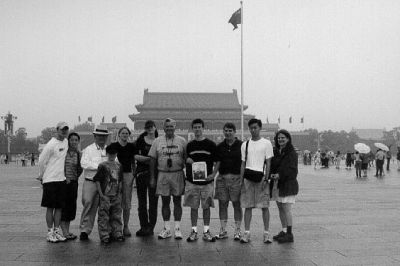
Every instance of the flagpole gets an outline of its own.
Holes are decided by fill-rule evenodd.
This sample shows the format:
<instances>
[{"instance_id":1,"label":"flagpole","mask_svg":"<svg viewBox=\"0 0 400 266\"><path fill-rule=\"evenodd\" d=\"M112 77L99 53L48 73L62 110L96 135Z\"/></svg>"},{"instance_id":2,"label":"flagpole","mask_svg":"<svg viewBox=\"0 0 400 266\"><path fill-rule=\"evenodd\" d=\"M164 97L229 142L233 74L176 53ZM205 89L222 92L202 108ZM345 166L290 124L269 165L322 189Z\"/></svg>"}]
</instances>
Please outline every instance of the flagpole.
<instances>
[{"instance_id":1,"label":"flagpole","mask_svg":"<svg viewBox=\"0 0 400 266\"><path fill-rule=\"evenodd\" d=\"M243 106L244 98L243 91L244 91L243 68L243 1L240 1L241 9L241 139L244 140L244 113L243 115L244 109L244 104Z\"/></svg>"}]
</instances>

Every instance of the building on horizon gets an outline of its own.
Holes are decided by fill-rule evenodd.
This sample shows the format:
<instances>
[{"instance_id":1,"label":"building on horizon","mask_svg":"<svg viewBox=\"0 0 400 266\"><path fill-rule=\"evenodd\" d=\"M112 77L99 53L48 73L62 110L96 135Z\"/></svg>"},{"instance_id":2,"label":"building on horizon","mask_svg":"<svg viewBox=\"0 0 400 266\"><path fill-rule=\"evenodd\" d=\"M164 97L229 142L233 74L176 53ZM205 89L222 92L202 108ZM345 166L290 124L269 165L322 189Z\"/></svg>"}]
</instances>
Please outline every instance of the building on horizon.
<instances>
[{"instance_id":1,"label":"building on horizon","mask_svg":"<svg viewBox=\"0 0 400 266\"><path fill-rule=\"evenodd\" d=\"M238 99L237 91L233 90L231 93L185 92L150 92L145 88L143 98L143 103L136 105L138 113L129 115L130 119L134 122L134 130L143 130L144 126L146 120L153 120L158 128L162 128L164 119L169 117L177 121L177 129L185 130L190 129L192 120L199 118L204 120L206 130L222 130L223 126L226 122L230 122L234 123L238 130L241 128L241 106ZM244 113L244 124L246 129L247 122L256 116ZM245 111L249 106L244 106Z\"/></svg>"}]
</instances>

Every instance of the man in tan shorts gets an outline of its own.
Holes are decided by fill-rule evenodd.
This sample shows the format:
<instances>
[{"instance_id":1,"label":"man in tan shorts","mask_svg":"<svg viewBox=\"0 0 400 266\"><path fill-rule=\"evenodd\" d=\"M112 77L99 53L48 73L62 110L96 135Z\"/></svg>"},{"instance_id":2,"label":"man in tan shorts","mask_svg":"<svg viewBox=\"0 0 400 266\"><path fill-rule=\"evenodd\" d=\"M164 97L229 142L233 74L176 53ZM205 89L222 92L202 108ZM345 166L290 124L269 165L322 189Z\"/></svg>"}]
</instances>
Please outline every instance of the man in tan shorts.
<instances>
[{"instance_id":1,"label":"man in tan shorts","mask_svg":"<svg viewBox=\"0 0 400 266\"><path fill-rule=\"evenodd\" d=\"M209 242L215 242L215 238L211 233L209 228L211 213L210 208L214 206L213 194L214 186L214 179L216 172L213 172L213 168L215 160L216 145L214 142L203 136L204 121L200 119L194 119L191 124L195 137L195 139L188 143L187 148L186 172L187 180L184 199L184 206L187 206L191 208L191 220L192 228L191 233L187 239L188 242L192 242L198 239L197 225L198 215L198 210L200 206L200 202L203 212L203 221L204 225L203 236L203 240ZM194 163L205 164L206 171L196 171Z\"/></svg>"},{"instance_id":2,"label":"man in tan shorts","mask_svg":"<svg viewBox=\"0 0 400 266\"><path fill-rule=\"evenodd\" d=\"M241 193L241 207L245 209L244 219L245 225L245 232L241 240L241 243L248 243L250 240L250 226L253 208L259 208L262 210L262 214L264 226L264 230L263 239L264 243L273 243L269 233L269 188L268 179L270 168L270 162L273 155L273 149L270 141L261 137L260 134L262 124L260 120L253 118L247 123L251 134L251 139L243 143L241 147L241 154L242 158L241 171L242 182Z\"/></svg>"},{"instance_id":3,"label":"man in tan shorts","mask_svg":"<svg viewBox=\"0 0 400 266\"><path fill-rule=\"evenodd\" d=\"M173 199L174 206L175 234L175 239L182 239L182 234L180 228L180 223L182 215L181 197L184 192L184 174L183 170L186 157L186 140L183 138L175 134L176 121L168 117L164 122L164 129L165 135L155 139L148 154L151 159L150 164L150 187L156 187L156 195L160 195L162 199L162 215L164 222L164 229L159 233L158 238L163 239L169 238L172 236L170 226L170 221L171 211L170 206L171 196ZM155 174L158 170L158 179Z\"/></svg>"}]
</instances>

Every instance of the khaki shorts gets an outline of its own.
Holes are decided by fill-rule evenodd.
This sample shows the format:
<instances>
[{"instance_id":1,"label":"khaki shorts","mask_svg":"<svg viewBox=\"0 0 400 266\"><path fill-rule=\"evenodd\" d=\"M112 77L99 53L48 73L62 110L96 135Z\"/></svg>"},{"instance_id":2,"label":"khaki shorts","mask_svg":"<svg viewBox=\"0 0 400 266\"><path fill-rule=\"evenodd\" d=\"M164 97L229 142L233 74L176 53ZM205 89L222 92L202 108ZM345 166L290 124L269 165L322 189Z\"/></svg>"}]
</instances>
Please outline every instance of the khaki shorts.
<instances>
[{"instance_id":1,"label":"khaki shorts","mask_svg":"<svg viewBox=\"0 0 400 266\"><path fill-rule=\"evenodd\" d=\"M156 195L165 196L181 196L184 192L185 184L183 171L171 172L163 172L159 171L158 176L156 192Z\"/></svg>"},{"instance_id":2,"label":"khaki shorts","mask_svg":"<svg viewBox=\"0 0 400 266\"><path fill-rule=\"evenodd\" d=\"M241 185L240 175L228 174L224 175L222 175L218 176L216 180L215 199L217 199L223 201L229 201L236 202L240 201Z\"/></svg>"},{"instance_id":3,"label":"khaki shorts","mask_svg":"<svg viewBox=\"0 0 400 266\"><path fill-rule=\"evenodd\" d=\"M269 183L264 181L258 182L258 183L250 181L246 179L243 179L241 190L241 194L240 198L241 204L241 208L268 208L270 199L269 192Z\"/></svg>"},{"instance_id":4,"label":"khaki shorts","mask_svg":"<svg viewBox=\"0 0 400 266\"><path fill-rule=\"evenodd\" d=\"M214 203L213 196L214 184L212 183L204 185L199 185L188 182L186 184L185 191L183 207L184 205L193 209L198 209L201 201L201 205L202 209L207 209L211 207L215 208L214 207Z\"/></svg>"}]
</instances>

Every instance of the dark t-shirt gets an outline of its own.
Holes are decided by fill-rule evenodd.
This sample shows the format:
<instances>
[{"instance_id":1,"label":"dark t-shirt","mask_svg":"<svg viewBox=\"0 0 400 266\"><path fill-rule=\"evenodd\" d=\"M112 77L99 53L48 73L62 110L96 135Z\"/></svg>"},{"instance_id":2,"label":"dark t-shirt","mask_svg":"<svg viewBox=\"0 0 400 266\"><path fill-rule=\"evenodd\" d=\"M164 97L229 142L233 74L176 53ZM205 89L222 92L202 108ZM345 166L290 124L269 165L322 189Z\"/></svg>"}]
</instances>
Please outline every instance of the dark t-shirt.
<instances>
[{"instance_id":1,"label":"dark t-shirt","mask_svg":"<svg viewBox=\"0 0 400 266\"><path fill-rule=\"evenodd\" d=\"M93 181L98 182L100 182L101 189L103 194L111 196L116 196L118 193L118 187L123 178L121 165L115 161L111 162L110 161L106 161L99 164L98 169L96 175L93 177Z\"/></svg>"},{"instance_id":2,"label":"dark t-shirt","mask_svg":"<svg viewBox=\"0 0 400 266\"><path fill-rule=\"evenodd\" d=\"M216 161L220 162L219 172L221 175L228 174L233 174L237 175L240 174L241 162L241 149L242 141L235 139L234 143L230 146L227 144L225 140L217 145L216 157Z\"/></svg>"},{"instance_id":3,"label":"dark t-shirt","mask_svg":"<svg viewBox=\"0 0 400 266\"><path fill-rule=\"evenodd\" d=\"M144 138L145 137L139 137L135 144L136 152L136 154L144 156L148 156L149 151L151 147L151 145L147 143L146 142ZM148 164L137 161L137 164L136 173L140 173L145 171L149 171L149 166Z\"/></svg>"},{"instance_id":4,"label":"dark t-shirt","mask_svg":"<svg viewBox=\"0 0 400 266\"><path fill-rule=\"evenodd\" d=\"M187 148L187 157L192 159L195 162L206 162L207 166L207 175L211 174L213 170L213 163L215 162L216 144L212 141L206 138L201 141L194 140L188 143ZM195 182L193 181L192 172L192 164L186 164L186 172L187 180L193 184L204 185L211 183L213 181L206 181L208 182L203 181Z\"/></svg>"},{"instance_id":5,"label":"dark t-shirt","mask_svg":"<svg viewBox=\"0 0 400 266\"><path fill-rule=\"evenodd\" d=\"M132 172L132 165L134 162L135 149L135 145L132 143L127 142L127 145L123 146L118 142L114 142L109 145L115 146L118 152L117 155L118 161L121 163L122 167L124 173L127 173Z\"/></svg>"}]
</instances>

